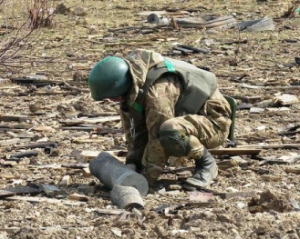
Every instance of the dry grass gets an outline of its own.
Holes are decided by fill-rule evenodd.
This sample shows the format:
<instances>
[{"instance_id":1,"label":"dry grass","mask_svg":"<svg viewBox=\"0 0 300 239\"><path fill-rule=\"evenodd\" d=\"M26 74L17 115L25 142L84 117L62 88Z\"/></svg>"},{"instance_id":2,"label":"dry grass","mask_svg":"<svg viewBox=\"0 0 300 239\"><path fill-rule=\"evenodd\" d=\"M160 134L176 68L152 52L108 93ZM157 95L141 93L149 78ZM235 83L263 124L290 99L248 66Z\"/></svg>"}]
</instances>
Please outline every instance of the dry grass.
<instances>
[{"instance_id":1,"label":"dry grass","mask_svg":"<svg viewBox=\"0 0 300 239\"><path fill-rule=\"evenodd\" d=\"M73 144L71 138L86 133L63 130L61 122L86 112L98 113L117 112L119 106L91 101L89 93L70 90L63 85L41 88L14 84L8 79L35 73L44 74L53 80L59 81L73 79L70 83L76 85L78 73L88 74L94 64L105 56L113 54L124 55L136 47L156 50L165 55L193 62L198 66L208 66L218 77L222 93L233 96L260 96L259 100L251 100L253 104L265 99L269 99L279 92L275 87L293 82L299 83L299 67L289 67L284 64L294 62L294 56L300 56L299 45L299 17L276 19L276 30L271 32L241 33L234 29L214 29L210 30L196 29L159 29L146 35L134 29L121 32L112 31L113 28L136 27L154 27L144 22L145 18L138 16L138 12L171 8L180 10L204 6L207 10L203 9L195 15L208 14L226 15L235 13L238 21L250 20L266 16L277 18L286 10L280 1L269 1L265 3L258 3L254 0L244 1L191 0L183 1L131 1L67 0L62 2L71 10L66 14L56 14L50 27L36 29L26 41L22 41L22 51L18 51L14 58L7 59L4 65L0 66L0 78L7 79L5 86L0 80L0 114L30 115L29 123L34 127L45 125L52 127L53 131L35 132L36 138L60 142L57 155L50 156L41 149L39 156L12 167L0 167L1 175L13 174L25 185L29 179L38 184L52 184L57 185L65 174L71 175L71 186L62 188L66 197L72 192L77 192L78 185L93 183L94 178L87 178L77 170L32 169L33 164L46 164L77 163L70 155L73 149L86 150L104 150L125 145L123 135L113 135L114 140L106 144L93 143ZM289 234L291 239L299 237L299 214L280 214L274 211L254 214L249 213L247 206L249 198L237 198L229 200L220 200L220 206L213 208L200 208L189 210L181 210L173 216L168 215L164 216L148 211L153 206L157 206L167 203L176 203L189 200L189 194L184 192L176 196L151 194L145 198L146 208L143 212L146 220L142 222L133 217L123 220L115 216L100 216L91 209L111 207L108 192L102 189L90 197L90 201L82 207L72 207L56 204L0 201L0 228L18 227L22 230L11 238L116 238L111 229L116 228L122 231L122 236L130 238L159 238L163 236L159 226L165 229L169 234L167 238L179 238L180 234L174 236L170 235L173 230L189 230L180 236L187 238L282 238ZM246 170L236 168L221 172L211 189L223 192L232 190L245 191L263 191L271 189L284 194L292 193L299 203L299 178L285 172L286 165L269 165L259 166L247 156L243 157L252 165ZM293 123L299 124L300 106L297 104L290 107L290 112L265 112L258 114L252 114L247 110L238 111L236 122L236 139L239 144L276 143L300 143L299 134L289 137L278 136L278 128ZM0 25L6 24L18 27L29 18L27 1L9 0L3 3L1 10ZM173 42L209 49L211 54L172 55L171 51ZM270 155L275 158L293 152L298 154L300 150L265 150L261 156ZM26 130L10 129L10 135L5 130L0 132L0 139L12 139L12 133L29 133L32 129ZM272 90L242 88L241 83L275 86ZM13 40L15 35L0 28L0 48L7 38ZM2 146L0 150L1 158L17 152L12 146ZM20 182L16 180L9 180L2 177L0 183L4 188ZM246 44L229 43L244 38L248 40ZM86 77L81 77L80 87L86 88ZM283 92L298 95L298 90L292 89ZM100 126L111 128L117 126L112 122ZM30 32L29 23L22 33ZM229 65L232 60L238 61L236 66ZM246 74L241 82L234 81ZM81 8L86 14L77 15ZM173 41L158 39L174 38ZM38 111L31 111L35 107Z\"/></svg>"}]
</instances>

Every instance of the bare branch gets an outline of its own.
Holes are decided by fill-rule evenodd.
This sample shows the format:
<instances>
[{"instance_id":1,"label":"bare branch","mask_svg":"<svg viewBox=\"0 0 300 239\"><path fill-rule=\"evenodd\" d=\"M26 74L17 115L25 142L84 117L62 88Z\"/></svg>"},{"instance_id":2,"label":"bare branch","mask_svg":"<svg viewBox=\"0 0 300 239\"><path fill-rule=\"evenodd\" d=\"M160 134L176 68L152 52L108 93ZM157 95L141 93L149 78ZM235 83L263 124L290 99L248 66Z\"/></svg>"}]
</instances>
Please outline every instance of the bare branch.
<instances>
[{"instance_id":1,"label":"bare branch","mask_svg":"<svg viewBox=\"0 0 300 239\"><path fill-rule=\"evenodd\" d=\"M55 0L31 0L27 10L29 14L22 24L18 26L18 23L13 22L12 18L9 18L6 29L5 36L0 43L0 65L3 66L6 61L14 58L24 47L24 43L28 42L29 38L33 31L41 27L48 27L52 25L52 21L54 14L55 10L54 5ZM0 5L6 1L0 0ZM5 8L6 5L3 4Z\"/></svg>"}]
</instances>

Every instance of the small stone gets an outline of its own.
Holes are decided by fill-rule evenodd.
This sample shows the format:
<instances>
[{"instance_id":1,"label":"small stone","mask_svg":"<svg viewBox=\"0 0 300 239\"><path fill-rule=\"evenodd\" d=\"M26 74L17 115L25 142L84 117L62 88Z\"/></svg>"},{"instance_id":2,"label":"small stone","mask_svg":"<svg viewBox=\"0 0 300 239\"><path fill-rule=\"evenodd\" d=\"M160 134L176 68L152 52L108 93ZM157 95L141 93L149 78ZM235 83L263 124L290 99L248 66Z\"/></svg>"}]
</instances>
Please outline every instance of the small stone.
<instances>
[{"instance_id":1,"label":"small stone","mask_svg":"<svg viewBox=\"0 0 300 239\"><path fill-rule=\"evenodd\" d=\"M111 231L114 235L118 237L122 237L122 231L118 228L111 228Z\"/></svg>"},{"instance_id":2,"label":"small stone","mask_svg":"<svg viewBox=\"0 0 300 239\"><path fill-rule=\"evenodd\" d=\"M161 195L165 194L166 193L166 189L164 188L161 189L156 192Z\"/></svg>"},{"instance_id":3,"label":"small stone","mask_svg":"<svg viewBox=\"0 0 300 239\"><path fill-rule=\"evenodd\" d=\"M159 237L164 238L168 237L168 233L167 232L164 228L165 227L160 226L156 226L154 230L155 230L155 231L158 235Z\"/></svg>"},{"instance_id":4,"label":"small stone","mask_svg":"<svg viewBox=\"0 0 300 239\"><path fill-rule=\"evenodd\" d=\"M246 207L246 204L242 202L238 202L237 205L238 208L242 209Z\"/></svg>"},{"instance_id":5,"label":"small stone","mask_svg":"<svg viewBox=\"0 0 300 239\"><path fill-rule=\"evenodd\" d=\"M168 186L168 189L171 190L181 190L182 188L182 186L177 184L172 184Z\"/></svg>"},{"instance_id":6,"label":"small stone","mask_svg":"<svg viewBox=\"0 0 300 239\"><path fill-rule=\"evenodd\" d=\"M70 12L70 9L66 7L67 6L63 3L59 3L56 8L55 13L58 14L66 14Z\"/></svg>"},{"instance_id":7,"label":"small stone","mask_svg":"<svg viewBox=\"0 0 300 239\"><path fill-rule=\"evenodd\" d=\"M93 195L95 192L95 188L94 186L80 185L78 188L78 192L83 193L85 195Z\"/></svg>"},{"instance_id":8,"label":"small stone","mask_svg":"<svg viewBox=\"0 0 300 239\"><path fill-rule=\"evenodd\" d=\"M86 10L85 12L84 8L80 7L76 7L73 12L74 15L79 16L85 16L86 14Z\"/></svg>"}]
</instances>

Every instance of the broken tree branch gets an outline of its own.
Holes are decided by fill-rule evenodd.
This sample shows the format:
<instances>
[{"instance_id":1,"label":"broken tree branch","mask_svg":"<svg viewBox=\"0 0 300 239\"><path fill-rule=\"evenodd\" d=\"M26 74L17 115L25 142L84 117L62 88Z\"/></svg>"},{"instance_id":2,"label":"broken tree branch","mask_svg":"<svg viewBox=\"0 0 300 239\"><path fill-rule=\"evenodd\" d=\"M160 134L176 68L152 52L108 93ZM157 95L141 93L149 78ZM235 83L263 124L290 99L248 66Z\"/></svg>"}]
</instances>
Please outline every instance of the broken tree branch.
<instances>
[{"instance_id":1,"label":"broken tree branch","mask_svg":"<svg viewBox=\"0 0 300 239\"><path fill-rule=\"evenodd\" d=\"M298 149L300 148L300 144L277 144L265 145L261 145L257 144L259 145L238 145L237 148L249 148L266 149Z\"/></svg>"},{"instance_id":2,"label":"broken tree branch","mask_svg":"<svg viewBox=\"0 0 300 239\"><path fill-rule=\"evenodd\" d=\"M76 86L72 86L69 84L64 80L63 81L64 85L68 88L72 90L75 90L81 92L90 92L90 90L89 89L74 87Z\"/></svg>"}]
</instances>

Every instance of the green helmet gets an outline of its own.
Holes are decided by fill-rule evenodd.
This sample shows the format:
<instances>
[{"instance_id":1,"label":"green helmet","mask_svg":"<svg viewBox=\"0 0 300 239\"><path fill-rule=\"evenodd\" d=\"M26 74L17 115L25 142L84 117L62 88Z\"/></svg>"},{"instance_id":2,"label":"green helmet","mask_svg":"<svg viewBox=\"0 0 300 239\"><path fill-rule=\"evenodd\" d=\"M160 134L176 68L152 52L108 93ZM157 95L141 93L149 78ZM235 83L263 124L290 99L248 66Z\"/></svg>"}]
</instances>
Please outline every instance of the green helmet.
<instances>
[{"instance_id":1,"label":"green helmet","mask_svg":"<svg viewBox=\"0 0 300 239\"><path fill-rule=\"evenodd\" d=\"M101 100L105 98L114 98L119 97L125 94L130 88L132 84L132 79L129 68L126 62L122 58L111 56L105 58L94 66L89 76L88 83L91 91L91 95L94 100Z\"/></svg>"}]
</instances>

